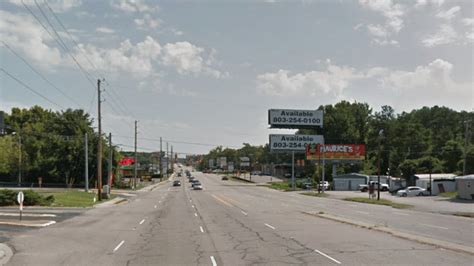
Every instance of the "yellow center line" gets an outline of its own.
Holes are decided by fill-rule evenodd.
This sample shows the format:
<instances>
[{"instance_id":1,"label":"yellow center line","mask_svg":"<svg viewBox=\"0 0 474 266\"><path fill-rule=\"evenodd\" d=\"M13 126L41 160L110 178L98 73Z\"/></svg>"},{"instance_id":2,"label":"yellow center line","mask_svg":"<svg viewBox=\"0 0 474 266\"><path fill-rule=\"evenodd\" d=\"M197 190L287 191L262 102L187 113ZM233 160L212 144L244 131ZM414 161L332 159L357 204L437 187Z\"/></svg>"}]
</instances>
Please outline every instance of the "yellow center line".
<instances>
[{"instance_id":1,"label":"yellow center line","mask_svg":"<svg viewBox=\"0 0 474 266\"><path fill-rule=\"evenodd\" d=\"M230 203L224 200L213 194L211 196L218 201L229 207L233 207L234 206Z\"/></svg>"}]
</instances>

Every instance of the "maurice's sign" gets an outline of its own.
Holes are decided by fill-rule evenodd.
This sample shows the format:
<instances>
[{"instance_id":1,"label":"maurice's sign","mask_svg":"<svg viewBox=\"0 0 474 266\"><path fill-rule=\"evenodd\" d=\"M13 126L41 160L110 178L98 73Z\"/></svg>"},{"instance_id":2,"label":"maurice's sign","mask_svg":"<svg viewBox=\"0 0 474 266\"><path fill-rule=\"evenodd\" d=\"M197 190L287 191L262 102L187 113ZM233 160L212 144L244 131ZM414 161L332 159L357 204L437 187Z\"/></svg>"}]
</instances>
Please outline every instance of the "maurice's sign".
<instances>
[{"instance_id":1,"label":"maurice's sign","mask_svg":"<svg viewBox=\"0 0 474 266\"><path fill-rule=\"evenodd\" d=\"M327 160L364 160L365 156L365 145L361 144L328 144L324 145L308 145L306 148L306 156L308 160L318 160L323 157Z\"/></svg>"}]
</instances>

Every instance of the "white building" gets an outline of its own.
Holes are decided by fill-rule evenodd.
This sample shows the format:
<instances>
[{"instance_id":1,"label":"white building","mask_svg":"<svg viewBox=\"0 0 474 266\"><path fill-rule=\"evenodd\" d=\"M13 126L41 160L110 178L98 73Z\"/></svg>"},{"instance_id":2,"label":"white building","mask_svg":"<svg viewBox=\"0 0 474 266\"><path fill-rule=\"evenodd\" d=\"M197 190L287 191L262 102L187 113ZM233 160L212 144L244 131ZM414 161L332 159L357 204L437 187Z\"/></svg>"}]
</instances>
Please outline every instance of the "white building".
<instances>
[{"instance_id":1,"label":"white building","mask_svg":"<svg viewBox=\"0 0 474 266\"><path fill-rule=\"evenodd\" d=\"M431 181L432 195L436 195L440 193L447 192L452 192L456 191L456 187L455 176L454 174L448 174L444 173L442 174L431 174ZM430 186L430 174L416 174L414 176L416 180L416 186L424 188L428 190Z\"/></svg>"},{"instance_id":2,"label":"white building","mask_svg":"<svg viewBox=\"0 0 474 266\"><path fill-rule=\"evenodd\" d=\"M349 173L351 174L346 174L335 176L333 178L333 184L334 190L344 191L351 190L353 191L358 190L358 186L361 184L367 184L369 180L369 176L367 175L360 174L356 173Z\"/></svg>"},{"instance_id":3,"label":"white building","mask_svg":"<svg viewBox=\"0 0 474 266\"><path fill-rule=\"evenodd\" d=\"M458 197L462 199L470 199L474 200L474 175L468 175L466 176L459 176L455 178L456 182L456 188L458 193Z\"/></svg>"}]
</instances>

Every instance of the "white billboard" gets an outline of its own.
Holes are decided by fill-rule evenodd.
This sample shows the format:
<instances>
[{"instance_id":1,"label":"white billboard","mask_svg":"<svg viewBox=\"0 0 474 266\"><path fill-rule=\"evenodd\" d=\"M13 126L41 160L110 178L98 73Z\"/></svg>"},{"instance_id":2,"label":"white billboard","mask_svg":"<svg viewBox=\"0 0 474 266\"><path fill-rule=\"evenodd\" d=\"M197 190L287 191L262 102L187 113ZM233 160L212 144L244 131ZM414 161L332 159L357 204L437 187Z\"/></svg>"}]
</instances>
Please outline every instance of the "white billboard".
<instances>
[{"instance_id":1,"label":"white billboard","mask_svg":"<svg viewBox=\"0 0 474 266\"><path fill-rule=\"evenodd\" d=\"M324 140L322 135L302 135L280 134L270 134L269 137L270 149L275 151L279 150L280 151L289 151L306 152L306 145L311 144L323 144Z\"/></svg>"},{"instance_id":2,"label":"white billboard","mask_svg":"<svg viewBox=\"0 0 474 266\"><path fill-rule=\"evenodd\" d=\"M268 112L268 124L273 128L293 128L316 127L323 127L323 112L320 110L304 110L282 109L270 109Z\"/></svg>"},{"instance_id":3,"label":"white billboard","mask_svg":"<svg viewBox=\"0 0 474 266\"><path fill-rule=\"evenodd\" d=\"M233 172L234 170L234 163L232 162L228 162L228 168L227 166L228 171Z\"/></svg>"},{"instance_id":4,"label":"white billboard","mask_svg":"<svg viewBox=\"0 0 474 266\"><path fill-rule=\"evenodd\" d=\"M223 169L224 168L227 166L227 158L225 157L220 157L219 160L219 167Z\"/></svg>"},{"instance_id":5,"label":"white billboard","mask_svg":"<svg viewBox=\"0 0 474 266\"><path fill-rule=\"evenodd\" d=\"M208 164L209 162L209 168L214 168L214 159L209 159Z\"/></svg>"}]
</instances>

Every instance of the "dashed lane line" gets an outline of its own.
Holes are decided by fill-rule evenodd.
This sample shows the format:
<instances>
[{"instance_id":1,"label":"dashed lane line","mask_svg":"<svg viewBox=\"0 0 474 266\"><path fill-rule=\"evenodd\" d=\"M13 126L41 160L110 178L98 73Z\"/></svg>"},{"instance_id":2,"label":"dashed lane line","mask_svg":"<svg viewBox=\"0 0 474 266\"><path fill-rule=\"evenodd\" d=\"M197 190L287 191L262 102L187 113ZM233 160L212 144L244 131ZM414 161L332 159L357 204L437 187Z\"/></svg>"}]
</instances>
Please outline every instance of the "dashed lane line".
<instances>
[{"instance_id":1,"label":"dashed lane line","mask_svg":"<svg viewBox=\"0 0 474 266\"><path fill-rule=\"evenodd\" d=\"M241 211L242 214L246 216L249 214L243 211Z\"/></svg>"},{"instance_id":2,"label":"dashed lane line","mask_svg":"<svg viewBox=\"0 0 474 266\"><path fill-rule=\"evenodd\" d=\"M421 223L421 225L434 228L447 230L450 228L438 226L427 224L425 224Z\"/></svg>"},{"instance_id":3,"label":"dashed lane line","mask_svg":"<svg viewBox=\"0 0 474 266\"><path fill-rule=\"evenodd\" d=\"M322 252L316 249L314 251L323 256L338 264L341 264L341 262L337 260Z\"/></svg>"},{"instance_id":4,"label":"dashed lane line","mask_svg":"<svg viewBox=\"0 0 474 266\"><path fill-rule=\"evenodd\" d=\"M200 230L203 234L204 232L202 225L201 227L200 225Z\"/></svg>"},{"instance_id":5,"label":"dashed lane line","mask_svg":"<svg viewBox=\"0 0 474 266\"><path fill-rule=\"evenodd\" d=\"M142 219L139 224L142 225L145 221L145 219Z\"/></svg>"},{"instance_id":6,"label":"dashed lane line","mask_svg":"<svg viewBox=\"0 0 474 266\"><path fill-rule=\"evenodd\" d=\"M212 266L217 266L217 263L214 257L215 256L210 256L211 262L212 262Z\"/></svg>"},{"instance_id":7,"label":"dashed lane line","mask_svg":"<svg viewBox=\"0 0 474 266\"><path fill-rule=\"evenodd\" d=\"M194 213L195 217L198 217L197 213Z\"/></svg>"},{"instance_id":8,"label":"dashed lane line","mask_svg":"<svg viewBox=\"0 0 474 266\"><path fill-rule=\"evenodd\" d=\"M123 240L114 248L113 252L115 252L123 245L125 241Z\"/></svg>"},{"instance_id":9,"label":"dashed lane line","mask_svg":"<svg viewBox=\"0 0 474 266\"><path fill-rule=\"evenodd\" d=\"M273 230L277 229L273 226L269 224L265 223L264 225L272 229Z\"/></svg>"}]
</instances>

